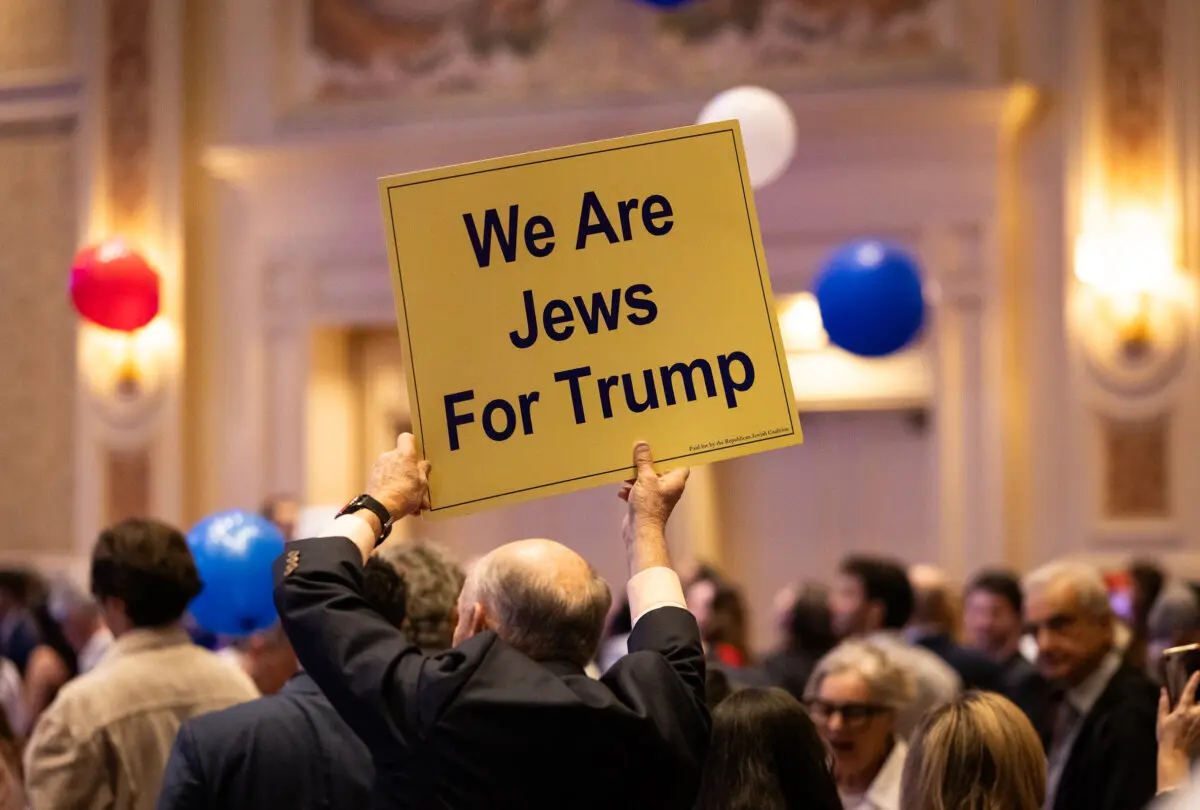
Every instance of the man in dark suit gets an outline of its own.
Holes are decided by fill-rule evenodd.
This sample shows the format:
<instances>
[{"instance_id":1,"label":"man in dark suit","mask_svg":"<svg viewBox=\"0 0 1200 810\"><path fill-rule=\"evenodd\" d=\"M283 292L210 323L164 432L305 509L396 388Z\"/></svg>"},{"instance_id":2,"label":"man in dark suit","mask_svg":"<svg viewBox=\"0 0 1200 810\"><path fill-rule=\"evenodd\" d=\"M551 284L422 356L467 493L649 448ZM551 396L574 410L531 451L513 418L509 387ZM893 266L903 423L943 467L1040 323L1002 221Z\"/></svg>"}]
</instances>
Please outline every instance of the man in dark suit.
<instances>
[{"instance_id":1,"label":"man in dark suit","mask_svg":"<svg viewBox=\"0 0 1200 810\"><path fill-rule=\"evenodd\" d=\"M628 653L597 681L583 671L595 653L611 600L607 585L582 558L564 546L542 539L502 545L473 565L459 599L454 649L431 658L379 616L362 596L362 564L396 519L419 512L427 502L427 462L418 460L412 435L405 434L375 465L366 496L352 499L325 537L297 541L276 564L276 604L303 666L373 754L377 775L376 808L436 808L691 808L711 733L705 701L705 663L697 622L686 609L678 576L671 569L664 532L669 515L683 492L687 470L655 474L649 447L640 443L634 452L637 477L619 493L629 506L623 531L631 577L628 587L633 623Z\"/></svg>"},{"instance_id":2,"label":"man in dark suit","mask_svg":"<svg viewBox=\"0 0 1200 810\"><path fill-rule=\"evenodd\" d=\"M277 694L186 721L178 733L165 774L157 810L253 810L266 807L307 808L367 807L374 778L369 752L307 674L300 670ZM381 548L364 565L363 594L374 610L397 627L404 627L431 654L451 646L455 603L464 578L461 568L433 544L410 542Z\"/></svg>"},{"instance_id":3,"label":"man in dark suit","mask_svg":"<svg viewBox=\"0 0 1200 810\"><path fill-rule=\"evenodd\" d=\"M1020 582L1013 573L997 570L986 570L977 574L965 590L964 632L967 645L990 658L1000 668L1000 692L1022 709L1043 736L1049 735L1047 724L1051 692L1051 686L1019 649L1023 631L1023 600Z\"/></svg>"},{"instance_id":4,"label":"man in dark suit","mask_svg":"<svg viewBox=\"0 0 1200 810\"><path fill-rule=\"evenodd\" d=\"M1053 563L1034 572L1025 580L1025 614L1027 627L1037 635L1039 670L1061 692L1056 702L1049 743L1046 808L1054 810L1140 810L1156 793L1157 765L1156 725L1158 690L1143 672L1124 661L1114 645L1114 619L1103 577L1093 568L1082 563Z\"/></svg>"}]
</instances>

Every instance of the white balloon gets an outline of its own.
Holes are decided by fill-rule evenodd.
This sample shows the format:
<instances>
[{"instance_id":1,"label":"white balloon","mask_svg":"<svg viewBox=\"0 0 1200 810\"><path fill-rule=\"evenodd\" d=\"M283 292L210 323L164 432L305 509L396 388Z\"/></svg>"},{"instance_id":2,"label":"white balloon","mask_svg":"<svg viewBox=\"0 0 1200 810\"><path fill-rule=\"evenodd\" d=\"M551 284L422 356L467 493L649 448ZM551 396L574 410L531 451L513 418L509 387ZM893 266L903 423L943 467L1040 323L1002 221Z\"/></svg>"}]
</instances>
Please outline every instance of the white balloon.
<instances>
[{"instance_id":1,"label":"white balloon","mask_svg":"<svg viewBox=\"0 0 1200 810\"><path fill-rule=\"evenodd\" d=\"M741 86L722 92L711 100L701 111L698 122L702 124L735 119L739 121L752 185L757 189L765 186L779 178L791 162L796 148L797 128L795 119L786 102L775 93L756 86Z\"/></svg>"}]
</instances>

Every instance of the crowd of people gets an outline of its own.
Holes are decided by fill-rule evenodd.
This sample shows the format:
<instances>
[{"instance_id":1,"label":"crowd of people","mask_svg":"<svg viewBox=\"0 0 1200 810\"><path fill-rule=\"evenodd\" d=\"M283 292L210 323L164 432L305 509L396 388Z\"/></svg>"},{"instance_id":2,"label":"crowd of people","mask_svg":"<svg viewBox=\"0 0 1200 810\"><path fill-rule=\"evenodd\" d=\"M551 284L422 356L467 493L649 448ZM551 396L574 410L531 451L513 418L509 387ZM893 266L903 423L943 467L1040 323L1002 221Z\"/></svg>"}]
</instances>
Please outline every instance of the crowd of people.
<instances>
[{"instance_id":1,"label":"crowd of people","mask_svg":"<svg viewBox=\"0 0 1200 810\"><path fill-rule=\"evenodd\" d=\"M154 520L128 520L101 532L93 551L90 592L24 572L0 572L0 810L184 810L254 808L679 808L683 810L1128 810L1200 807L1190 775L1200 744L1199 674L1173 703L1158 683L1163 649L1200 641L1200 594L1146 562L1131 566L1132 595L1126 612L1099 571L1080 562L1053 562L1023 576L1000 570L980 571L960 590L937 568L870 556L848 556L831 582L799 581L775 598L783 644L763 657L748 648L744 597L737 586L708 566L677 573L668 555L665 527L687 484L686 470L658 475L644 443L634 450L635 477L618 491L628 508L618 535L627 552L630 579L621 599L574 550L550 540L522 540L499 547L465 569L437 544L389 538L390 526L427 506L427 469L407 434L372 469L368 486L318 538L291 539L295 511L284 501L267 509L290 540L274 569L278 627L224 645L188 623L187 606L203 586L182 533Z\"/></svg>"}]
</instances>

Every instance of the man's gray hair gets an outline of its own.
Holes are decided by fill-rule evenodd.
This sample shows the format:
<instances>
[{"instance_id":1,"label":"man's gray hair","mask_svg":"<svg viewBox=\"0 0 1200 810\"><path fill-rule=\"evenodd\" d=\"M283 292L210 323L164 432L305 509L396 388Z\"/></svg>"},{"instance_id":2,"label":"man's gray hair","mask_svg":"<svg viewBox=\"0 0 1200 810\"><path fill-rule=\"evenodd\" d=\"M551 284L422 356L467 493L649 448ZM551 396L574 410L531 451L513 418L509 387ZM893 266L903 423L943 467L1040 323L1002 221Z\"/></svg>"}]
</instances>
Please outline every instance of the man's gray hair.
<instances>
[{"instance_id":1,"label":"man's gray hair","mask_svg":"<svg viewBox=\"0 0 1200 810\"><path fill-rule=\"evenodd\" d=\"M579 592L564 588L556 581L553 569L543 571L516 564L504 556L489 556L479 561L473 570L468 587L473 589L469 599L482 603L494 617L497 635L511 646L536 661L567 660L583 667L595 657L612 600L608 584L589 565L587 586Z\"/></svg>"},{"instance_id":2,"label":"man's gray hair","mask_svg":"<svg viewBox=\"0 0 1200 810\"><path fill-rule=\"evenodd\" d=\"M1167 640L1200 632L1200 600L1192 589L1184 583L1172 582L1164 588L1155 602L1148 616L1147 626L1148 634L1151 639Z\"/></svg>"},{"instance_id":3,"label":"man's gray hair","mask_svg":"<svg viewBox=\"0 0 1200 810\"><path fill-rule=\"evenodd\" d=\"M383 545L374 555L393 567L399 574L404 583L406 632L410 640L423 650L442 651L452 646L457 601L465 580L464 570L442 546L430 541L416 540L394 545Z\"/></svg>"},{"instance_id":4,"label":"man's gray hair","mask_svg":"<svg viewBox=\"0 0 1200 810\"><path fill-rule=\"evenodd\" d=\"M866 682L870 702L902 710L916 697L916 687L913 675L881 647L866 641L848 641L842 643L819 660L806 686L805 697L809 699L815 698L819 692L822 681L828 676L848 672L856 673Z\"/></svg>"},{"instance_id":5,"label":"man's gray hair","mask_svg":"<svg viewBox=\"0 0 1200 810\"><path fill-rule=\"evenodd\" d=\"M54 620L61 625L71 615L81 613L92 615L99 615L100 609L94 597L75 584L72 580L64 576L53 577L48 584L46 605L47 611Z\"/></svg>"},{"instance_id":6,"label":"man's gray hair","mask_svg":"<svg viewBox=\"0 0 1200 810\"><path fill-rule=\"evenodd\" d=\"M1110 618L1113 614L1107 587L1099 570L1092 565L1075 561L1056 561L1040 567L1026 576L1023 582L1023 590L1026 598L1054 586L1067 585L1073 591L1078 609L1091 617L1099 619Z\"/></svg>"}]
</instances>

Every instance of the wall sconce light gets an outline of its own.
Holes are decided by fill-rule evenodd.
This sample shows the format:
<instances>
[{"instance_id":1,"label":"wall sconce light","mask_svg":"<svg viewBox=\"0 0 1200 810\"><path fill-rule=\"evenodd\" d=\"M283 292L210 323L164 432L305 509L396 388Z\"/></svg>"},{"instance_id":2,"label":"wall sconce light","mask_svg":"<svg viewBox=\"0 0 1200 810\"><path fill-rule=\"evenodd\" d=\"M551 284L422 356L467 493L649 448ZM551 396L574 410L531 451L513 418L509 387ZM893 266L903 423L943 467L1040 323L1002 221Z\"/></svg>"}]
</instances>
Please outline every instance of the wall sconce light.
<instances>
[{"instance_id":1,"label":"wall sconce light","mask_svg":"<svg viewBox=\"0 0 1200 810\"><path fill-rule=\"evenodd\" d=\"M79 367L93 396L114 406L152 399L154 394L162 389L164 377L173 370L178 351L178 339L175 328L169 319L159 316L144 328L128 333L106 329L90 324L81 325Z\"/></svg>"},{"instance_id":2,"label":"wall sconce light","mask_svg":"<svg viewBox=\"0 0 1200 810\"><path fill-rule=\"evenodd\" d=\"M1112 213L1103 227L1086 230L1078 237L1075 247L1074 272L1089 300L1084 329L1109 329L1127 362L1143 361L1153 350L1169 320L1178 315L1178 300L1182 275L1176 265L1169 232L1162 216L1143 208L1125 208Z\"/></svg>"},{"instance_id":3,"label":"wall sconce light","mask_svg":"<svg viewBox=\"0 0 1200 810\"><path fill-rule=\"evenodd\" d=\"M818 303L814 295L808 291L788 297L780 309L780 327L785 348L789 352L808 352L819 351L829 346L829 340L824 328Z\"/></svg>"}]
</instances>

